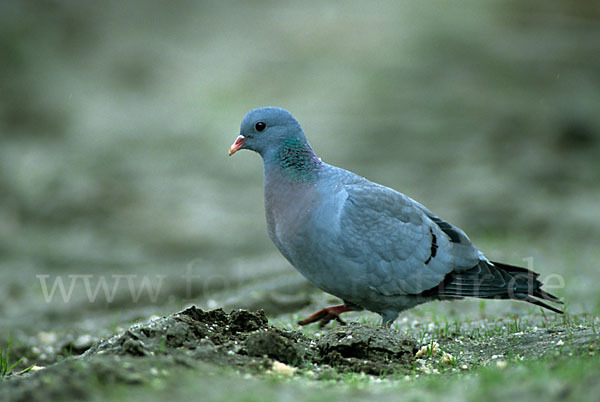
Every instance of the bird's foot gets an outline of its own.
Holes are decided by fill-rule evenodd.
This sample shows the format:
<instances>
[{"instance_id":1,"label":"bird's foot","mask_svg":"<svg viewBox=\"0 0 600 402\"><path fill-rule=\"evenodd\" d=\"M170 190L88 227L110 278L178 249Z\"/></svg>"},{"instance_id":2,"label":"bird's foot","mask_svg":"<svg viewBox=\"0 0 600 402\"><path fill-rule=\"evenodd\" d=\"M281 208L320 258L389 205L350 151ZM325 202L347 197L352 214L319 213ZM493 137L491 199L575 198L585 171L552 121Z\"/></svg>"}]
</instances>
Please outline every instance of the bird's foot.
<instances>
[{"instance_id":1,"label":"bird's foot","mask_svg":"<svg viewBox=\"0 0 600 402\"><path fill-rule=\"evenodd\" d=\"M331 321L334 320L338 321L342 325L346 325L345 322L338 316L342 313L355 310L350 307L345 305L339 305L335 306L331 306L320 310L306 318L298 322L301 325L306 325L315 322L319 321L319 327L321 328Z\"/></svg>"}]
</instances>

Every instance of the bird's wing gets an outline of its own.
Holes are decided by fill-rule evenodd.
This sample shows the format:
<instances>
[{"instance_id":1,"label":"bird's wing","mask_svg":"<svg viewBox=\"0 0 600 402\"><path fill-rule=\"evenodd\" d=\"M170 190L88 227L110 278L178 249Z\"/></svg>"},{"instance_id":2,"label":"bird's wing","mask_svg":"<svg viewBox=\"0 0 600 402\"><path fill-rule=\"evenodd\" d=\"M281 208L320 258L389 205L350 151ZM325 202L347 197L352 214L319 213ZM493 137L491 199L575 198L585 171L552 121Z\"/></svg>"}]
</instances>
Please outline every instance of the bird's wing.
<instances>
[{"instance_id":1,"label":"bird's wing","mask_svg":"<svg viewBox=\"0 0 600 402\"><path fill-rule=\"evenodd\" d=\"M418 294L439 285L448 273L454 270L460 271L475 266L480 258L484 258L472 244L463 231L440 219L416 201L396 191L365 180L361 183L344 185L347 195L341 208L339 231L344 255L354 263L361 265L367 269L363 278L370 288L384 295Z\"/></svg>"}]
</instances>

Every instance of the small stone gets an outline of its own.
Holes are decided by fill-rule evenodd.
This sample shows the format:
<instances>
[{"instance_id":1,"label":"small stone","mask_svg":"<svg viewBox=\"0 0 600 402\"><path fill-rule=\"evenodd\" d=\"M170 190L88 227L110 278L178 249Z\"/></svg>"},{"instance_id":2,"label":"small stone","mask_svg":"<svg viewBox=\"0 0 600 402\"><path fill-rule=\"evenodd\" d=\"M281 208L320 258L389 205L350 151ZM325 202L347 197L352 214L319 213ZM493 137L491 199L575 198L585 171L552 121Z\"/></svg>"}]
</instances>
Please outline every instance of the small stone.
<instances>
[{"instance_id":1,"label":"small stone","mask_svg":"<svg viewBox=\"0 0 600 402\"><path fill-rule=\"evenodd\" d=\"M416 358L425 357L430 356L428 355L435 356L439 351L439 344L436 342L432 342L434 343L427 344L423 346L416 352L415 356Z\"/></svg>"},{"instance_id":2,"label":"small stone","mask_svg":"<svg viewBox=\"0 0 600 402\"><path fill-rule=\"evenodd\" d=\"M420 369L420 371L424 374L430 374L432 373L432 369L430 367L426 366L425 366Z\"/></svg>"},{"instance_id":3,"label":"small stone","mask_svg":"<svg viewBox=\"0 0 600 402\"><path fill-rule=\"evenodd\" d=\"M92 336L88 334L86 334L79 336L73 343L73 345L76 349L83 350L87 349L92 345L93 341Z\"/></svg>"},{"instance_id":4,"label":"small stone","mask_svg":"<svg viewBox=\"0 0 600 402\"><path fill-rule=\"evenodd\" d=\"M450 354L446 352L443 352L442 357L442 361L446 364L454 364L456 361L456 359Z\"/></svg>"},{"instance_id":5,"label":"small stone","mask_svg":"<svg viewBox=\"0 0 600 402\"><path fill-rule=\"evenodd\" d=\"M57 337L56 333L52 332L41 331L38 335L38 337L42 344L46 345L51 344L56 342L57 338Z\"/></svg>"},{"instance_id":6,"label":"small stone","mask_svg":"<svg viewBox=\"0 0 600 402\"><path fill-rule=\"evenodd\" d=\"M502 369L506 368L507 364L508 363L504 360L498 360L496 363L497 368Z\"/></svg>"},{"instance_id":7,"label":"small stone","mask_svg":"<svg viewBox=\"0 0 600 402\"><path fill-rule=\"evenodd\" d=\"M289 376L293 376L297 372L297 368L288 365L284 363L278 361L274 361L271 370L273 374L276 374L291 377Z\"/></svg>"}]
</instances>

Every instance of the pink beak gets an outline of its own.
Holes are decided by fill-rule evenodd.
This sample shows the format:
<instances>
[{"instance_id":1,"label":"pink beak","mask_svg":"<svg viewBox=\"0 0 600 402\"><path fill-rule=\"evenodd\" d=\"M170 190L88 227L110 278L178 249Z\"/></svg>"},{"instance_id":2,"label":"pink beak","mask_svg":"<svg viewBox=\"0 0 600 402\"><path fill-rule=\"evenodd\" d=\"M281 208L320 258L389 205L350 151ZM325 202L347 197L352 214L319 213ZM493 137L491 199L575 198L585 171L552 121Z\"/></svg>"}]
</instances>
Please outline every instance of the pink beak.
<instances>
[{"instance_id":1,"label":"pink beak","mask_svg":"<svg viewBox=\"0 0 600 402\"><path fill-rule=\"evenodd\" d=\"M239 135L231 146L229 150L229 156L233 155L236 152L240 149L247 139L247 138L241 135Z\"/></svg>"}]
</instances>

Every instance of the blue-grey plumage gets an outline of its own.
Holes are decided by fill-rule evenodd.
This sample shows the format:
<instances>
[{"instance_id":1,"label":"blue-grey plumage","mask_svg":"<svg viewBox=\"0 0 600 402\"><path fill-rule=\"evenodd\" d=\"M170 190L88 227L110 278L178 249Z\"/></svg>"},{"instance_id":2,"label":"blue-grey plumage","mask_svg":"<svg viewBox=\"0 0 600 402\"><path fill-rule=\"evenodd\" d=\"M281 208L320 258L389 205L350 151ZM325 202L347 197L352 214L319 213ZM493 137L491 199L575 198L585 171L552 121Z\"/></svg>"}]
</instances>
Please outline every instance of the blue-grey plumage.
<instances>
[{"instance_id":1,"label":"blue-grey plumage","mask_svg":"<svg viewBox=\"0 0 600 402\"><path fill-rule=\"evenodd\" d=\"M265 211L269 236L286 259L305 277L319 288L342 299L345 305L326 308L303 320L302 324L318 321L323 325L332 319L340 320L339 314L346 311L366 309L381 314L384 325L390 325L401 311L431 300L448 300L469 297L511 299L526 301L560 313L561 311L542 302L534 297L554 302L560 302L557 298L543 291L535 273L522 268L489 262L462 230L444 221L415 200L394 190L372 182L351 172L322 162L314 153L298 121L286 110L274 106L251 110L243 119L239 135L229 150L230 155L241 149L253 150L263 157Z\"/></svg>"}]
</instances>

